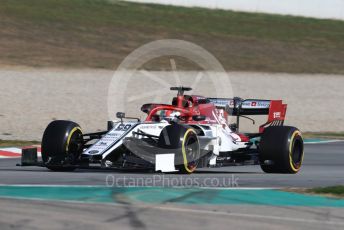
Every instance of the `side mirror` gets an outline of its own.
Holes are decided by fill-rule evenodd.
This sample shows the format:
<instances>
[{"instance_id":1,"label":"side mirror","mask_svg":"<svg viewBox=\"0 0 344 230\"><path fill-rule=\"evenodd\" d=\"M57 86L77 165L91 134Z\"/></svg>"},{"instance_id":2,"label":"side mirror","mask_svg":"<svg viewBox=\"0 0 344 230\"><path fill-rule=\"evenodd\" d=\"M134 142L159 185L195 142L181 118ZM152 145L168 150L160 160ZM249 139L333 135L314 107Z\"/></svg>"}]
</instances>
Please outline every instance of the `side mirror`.
<instances>
[{"instance_id":1,"label":"side mirror","mask_svg":"<svg viewBox=\"0 0 344 230\"><path fill-rule=\"evenodd\" d=\"M206 116L202 115L196 115L192 116L192 119L196 121L204 121L206 118Z\"/></svg>"},{"instance_id":2,"label":"side mirror","mask_svg":"<svg viewBox=\"0 0 344 230\"><path fill-rule=\"evenodd\" d=\"M117 112L116 115L117 118L121 119L125 118L125 113L123 112Z\"/></svg>"}]
</instances>

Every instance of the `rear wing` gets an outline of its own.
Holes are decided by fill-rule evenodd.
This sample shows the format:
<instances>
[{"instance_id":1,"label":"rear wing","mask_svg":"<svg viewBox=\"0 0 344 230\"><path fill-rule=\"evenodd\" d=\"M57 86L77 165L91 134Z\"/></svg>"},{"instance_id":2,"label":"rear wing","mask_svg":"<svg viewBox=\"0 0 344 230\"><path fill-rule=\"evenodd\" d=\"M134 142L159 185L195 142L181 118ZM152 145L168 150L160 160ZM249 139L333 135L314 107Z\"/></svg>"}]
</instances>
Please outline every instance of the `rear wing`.
<instances>
[{"instance_id":1,"label":"rear wing","mask_svg":"<svg viewBox=\"0 0 344 230\"><path fill-rule=\"evenodd\" d=\"M259 132L262 132L268 126L282 126L284 122L287 108L287 104L283 104L282 100L270 100L252 99L248 99L244 100L240 98L207 98L209 102L214 104L217 108L225 110L229 115L234 116L257 115L268 115L268 119L266 123L260 126Z\"/></svg>"}]
</instances>

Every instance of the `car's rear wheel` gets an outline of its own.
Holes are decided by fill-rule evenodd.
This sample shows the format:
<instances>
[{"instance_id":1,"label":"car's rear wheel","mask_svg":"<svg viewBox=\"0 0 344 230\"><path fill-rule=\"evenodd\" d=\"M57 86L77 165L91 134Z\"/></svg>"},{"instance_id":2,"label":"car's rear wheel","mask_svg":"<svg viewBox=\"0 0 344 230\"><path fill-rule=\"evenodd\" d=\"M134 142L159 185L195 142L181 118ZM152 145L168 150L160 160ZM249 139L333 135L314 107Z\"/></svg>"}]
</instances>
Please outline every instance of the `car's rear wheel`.
<instances>
[{"instance_id":1,"label":"car's rear wheel","mask_svg":"<svg viewBox=\"0 0 344 230\"><path fill-rule=\"evenodd\" d=\"M265 129L262 135L259 147L259 156L262 170L267 173L284 173L293 174L298 173L302 165L304 154L304 146L303 139L301 133L297 128L288 126L280 126L278 127L269 127Z\"/></svg>"},{"instance_id":2,"label":"car's rear wheel","mask_svg":"<svg viewBox=\"0 0 344 230\"><path fill-rule=\"evenodd\" d=\"M71 171L75 169L75 164L82 151L82 131L80 127L77 123L71 121L57 120L50 123L47 127L43 135L42 142L42 159L47 168L54 171Z\"/></svg>"},{"instance_id":3,"label":"car's rear wheel","mask_svg":"<svg viewBox=\"0 0 344 230\"><path fill-rule=\"evenodd\" d=\"M197 134L193 128L174 123L163 129L160 135L158 143L158 147L164 152L171 152L175 153L175 165L178 170L182 173L189 174L193 173L196 169L200 159L200 149L199 140Z\"/></svg>"}]
</instances>

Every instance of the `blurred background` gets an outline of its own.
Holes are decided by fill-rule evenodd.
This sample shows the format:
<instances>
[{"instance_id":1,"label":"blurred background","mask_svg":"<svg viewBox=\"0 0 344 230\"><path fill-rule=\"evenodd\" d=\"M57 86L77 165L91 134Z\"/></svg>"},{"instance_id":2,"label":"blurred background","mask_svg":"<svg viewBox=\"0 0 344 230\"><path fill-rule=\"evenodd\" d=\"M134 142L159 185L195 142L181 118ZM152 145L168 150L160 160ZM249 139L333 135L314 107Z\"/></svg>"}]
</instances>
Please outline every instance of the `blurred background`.
<instances>
[{"instance_id":1,"label":"blurred background","mask_svg":"<svg viewBox=\"0 0 344 230\"><path fill-rule=\"evenodd\" d=\"M0 93L0 139L40 140L43 130L50 121L56 119L69 119L77 121L88 131L106 128L106 120L110 119L107 112L107 92L112 76L119 65L131 52L145 44L161 39L179 39L194 43L210 52L222 65L229 75L234 95L245 98L284 99L288 104L287 122L306 132L320 132L335 135L341 135L344 124L344 94L342 89L344 82L344 1L337 0L319 1L304 0L276 1L271 0L215 1L190 1L150 0L132 1L96 0L0 0L0 83L3 89ZM172 71L170 62L171 57L162 57L145 63L141 68L163 76ZM188 75L191 71L201 71L194 62L178 57L172 57L176 62L178 72ZM130 111L138 111L134 115L140 116L140 104L132 102ZM140 93L133 87L128 87L128 94ZM144 91L149 90L150 83L138 87ZM253 127L248 124L242 127L248 131ZM206 94L211 92L201 91Z\"/></svg>"}]
</instances>

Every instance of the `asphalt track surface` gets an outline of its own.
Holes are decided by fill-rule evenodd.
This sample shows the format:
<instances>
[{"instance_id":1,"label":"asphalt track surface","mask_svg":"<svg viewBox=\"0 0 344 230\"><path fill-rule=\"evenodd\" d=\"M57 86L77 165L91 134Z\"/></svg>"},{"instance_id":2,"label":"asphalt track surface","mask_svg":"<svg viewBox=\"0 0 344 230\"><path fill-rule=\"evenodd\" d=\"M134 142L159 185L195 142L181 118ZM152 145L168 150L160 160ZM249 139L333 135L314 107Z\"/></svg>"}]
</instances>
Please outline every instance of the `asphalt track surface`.
<instances>
[{"instance_id":1,"label":"asphalt track surface","mask_svg":"<svg viewBox=\"0 0 344 230\"><path fill-rule=\"evenodd\" d=\"M204 205L158 204L98 203L93 204L78 202L28 200L0 198L0 229L4 230L11 229L185 229L314 229L344 229L344 208L290 206L218 205ZM197 179L204 182L208 178L217 178L220 182L222 178L229 178L233 176L238 178L238 186L245 187L308 187L344 184L344 142L337 143L306 145L303 170L297 175L271 175L262 173L258 166L230 167L202 170L192 175L181 176L177 174L168 174L164 176L170 179L183 177ZM118 185L128 185L129 179L124 178L151 178L163 175L161 174L98 170L94 171L86 170L79 170L69 173L62 173L51 172L43 168L33 167L16 167L17 159L0 159L0 184L73 185L105 185L107 175L123 179L118 181ZM180 185L191 186L185 182L178 179ZM155 185L166 185L161 182Z\"/></svg>"},{"instance_id":2,"label":"asphalt track surface","mask_svg":"<svg viewBox=\"0 0 344 230\"><path fill-rule=\"evenodd\" d=\"M299 173L295 175L275 174L267 174L261 171L260 166L243 166L200 169L195 173L191 175L170 174L152 173L143 171L139 172L112 170L93 170L79 169L73 172L53 172L41 167L21 167L15 166L21 159L0 159L0 184L28 184L51 185L92 185L131 186L156 186L219 187L266 187L270 188L289 187L312 187L338 185L344 185L344 142L335 142L337 143L317 144L309 144L305 145L305 154L303 167Z\"/></svg>"},{"instance_id":3,"label":"asphalt track surface","mask_svg":"<svg viewBox=\"0 0 344 230\"><path fill-rule=\"evenodd\" d=\"M85 230L92 229L173 229L188 229L192 230L209 229L287 229L313 229L317 230L332 229L340 230L344 228L344 209L332 208L294 207L262 206L251 206L247 205L235 206L220 206L176 205L172 204L154 205L144 205L138 204L134 205L120 204L94 204L48 201L15 200L9 199L0 199L0 206L2 210L0 213L0 226L2 230L25 229L80 229Z\"/></svg>"}]
</instances>

